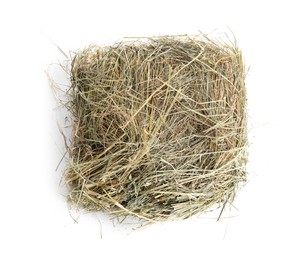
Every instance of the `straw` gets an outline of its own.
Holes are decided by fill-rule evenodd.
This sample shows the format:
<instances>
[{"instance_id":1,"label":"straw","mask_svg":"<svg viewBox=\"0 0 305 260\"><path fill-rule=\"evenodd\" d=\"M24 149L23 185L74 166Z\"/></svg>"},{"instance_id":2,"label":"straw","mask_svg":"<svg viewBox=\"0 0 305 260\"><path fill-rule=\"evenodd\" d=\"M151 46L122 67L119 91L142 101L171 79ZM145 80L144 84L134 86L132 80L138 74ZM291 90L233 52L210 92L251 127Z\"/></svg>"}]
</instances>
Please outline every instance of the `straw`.
<instances>
[{"instance_id":1,"label":"straw","mask_svg":"<svg viewBox=\"0 0 305 260\"><path fill-rule=\"evenodd\" d=\"M233 202L237 190L246 178L247 145L245 76L242 55L238 48L234 45L209 39L203 35L191 37L187 36L169 36L131 39L106 47L91 46L77 53L71 63L71 87L67 93L69 101L67 105L73 122L73 134L68 151L70 160L64 175L69 191L69 199L73 204L91 211L102 211L117 217L133 216L149 222L155 222L187 218L217 206L222 214L225 205Z\"/></svg>"}]
</instances>

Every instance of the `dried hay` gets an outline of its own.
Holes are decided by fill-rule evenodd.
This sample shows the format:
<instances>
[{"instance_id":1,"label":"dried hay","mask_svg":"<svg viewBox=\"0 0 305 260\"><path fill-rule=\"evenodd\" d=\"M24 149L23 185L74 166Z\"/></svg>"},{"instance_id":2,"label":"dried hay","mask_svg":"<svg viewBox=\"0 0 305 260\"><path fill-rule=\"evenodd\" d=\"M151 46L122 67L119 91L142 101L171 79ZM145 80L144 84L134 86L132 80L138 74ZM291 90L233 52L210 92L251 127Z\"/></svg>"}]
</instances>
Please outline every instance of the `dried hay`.
<instances>
[{"instance_id":1,"label":"dried hay","mask_svg":"<svg viewBox=\"0 0 305 260\"><path fill-rule=\"evenodd\" d=\"M184 219L215 206L222 207L228 202L232 202L240 182L244 181L246 176L245 166L247 157L246 96L244 81L244 66L241 53L235 45L217 42L201 35L196 37L168 37L140 38L133 41L125 41L109 47L92 46L76 54L72 62L71 71L71 87L68 92L69 100L67 107L71 113L73 122L73 136L68 149L70 160L64 175L69 191L69 200L88 210L103 211L119 217L133 216L152 222L179 219Z\"/></svg>"}]
</instances>

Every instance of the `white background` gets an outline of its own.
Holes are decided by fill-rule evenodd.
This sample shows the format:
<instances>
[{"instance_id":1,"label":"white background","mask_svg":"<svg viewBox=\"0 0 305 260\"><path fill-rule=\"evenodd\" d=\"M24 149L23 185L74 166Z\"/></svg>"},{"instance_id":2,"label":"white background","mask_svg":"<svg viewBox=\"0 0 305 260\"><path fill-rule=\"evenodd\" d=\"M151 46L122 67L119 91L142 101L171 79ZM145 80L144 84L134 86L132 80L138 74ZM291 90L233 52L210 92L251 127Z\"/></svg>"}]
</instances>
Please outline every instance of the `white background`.
<instances>
[{"instance_id":1,"label":"white background","mask_svg":"<svg viewBox=\"0 0 305 260\"><path fill-rule=\"evenodd\" d=\"M1 152L0 189L0 259L193 259L305 259L304 236L305 232L304 193L305 178L304 161L304 102L305 47L304 26L305 22L303 1L231 1L227 0L203 1L188 0L184 1L114 1L58 1L10 1L0 2L0 123ZM247 66L251 66L247 79L250 131L249 182L241 191L234 204L239 209L225 212L224 219L217 223L212 213L189 220L156 225L133 233L128 225L116 226L102 214L82 214L71 212L72 216L78 219L78 224L74 223L59 185L62 170L54 171L64 152L62 139L57 128L58 110L45 72L51 63L63 62L65 58L52 42L56 43L66 54L93 43L100 44L111 44L125 36L143 36L208 32L215 30L214 35L221 37L223 32L229 32L228 26L232 29L244 54ZM58 80L65 80L56 67L52 66L52 72Z\"/></svg>"}]
</instances>

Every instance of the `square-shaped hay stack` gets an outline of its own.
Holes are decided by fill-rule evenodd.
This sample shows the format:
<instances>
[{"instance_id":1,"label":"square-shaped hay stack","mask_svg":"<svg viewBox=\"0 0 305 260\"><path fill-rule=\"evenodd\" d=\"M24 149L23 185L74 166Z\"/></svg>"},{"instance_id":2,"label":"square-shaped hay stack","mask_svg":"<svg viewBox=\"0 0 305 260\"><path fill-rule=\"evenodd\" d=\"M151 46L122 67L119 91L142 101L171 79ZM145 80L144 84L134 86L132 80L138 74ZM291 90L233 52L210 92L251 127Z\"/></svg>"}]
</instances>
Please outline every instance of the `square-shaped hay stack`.
<instances>
[{"instance_id":1,"label":"square-shaped hay stack","mask_svg":"<svg viewBox=\"0 0 305 260\"><path fill-rule=\"evenodd\" d=\"M65 179L70 191L69 196L70 200L88 210L101 210L120 217L132 215L148 221L159 221L188 218L213 206L221 206L232 202L239 183L245 180L246 149L247 145L246 111L245 107L246 99L244 80L244 66L241 53L236 47L230 44L215 42L203 36L197 37L161 37L146 39L139 39L134 42L124 42L108 47L90 47L77 53L72 61L68 108L71 112L73 123L73 135L69 149L70 162L65 172Z\"/></svg>"}]
</instances>

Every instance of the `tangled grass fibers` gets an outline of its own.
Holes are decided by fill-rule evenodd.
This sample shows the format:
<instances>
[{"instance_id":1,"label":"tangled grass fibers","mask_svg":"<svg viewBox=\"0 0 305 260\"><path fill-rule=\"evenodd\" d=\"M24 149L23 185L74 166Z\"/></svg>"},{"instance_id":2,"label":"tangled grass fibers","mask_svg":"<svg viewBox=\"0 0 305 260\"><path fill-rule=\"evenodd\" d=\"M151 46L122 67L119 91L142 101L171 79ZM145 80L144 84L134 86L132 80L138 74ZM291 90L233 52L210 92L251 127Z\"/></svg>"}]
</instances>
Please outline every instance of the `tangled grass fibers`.
<instances>
[{"instance_id":1,"label":"tangled grass fibers","mask_svg":"<svg viewBox=\"0 0 305 260\"><path fill-rule=\"evenodd\" d=\"M70 191L69 197L72 202L88 210L103 211L119 217L134 216L152 222L187 218L214 206L222 207L233 200L239 183L245 180L245 172L247 139L244 74L244 68L241 52L232 44L215 42L203 36L198 37L161 37L145 39L138 39L133 42L124 42L108 47L90 47L76 54L72 62L68 107L72 114L73 126L73 135L69 149L70 161L65 173L65 179Z\"/></svg>"}]
</instances>

